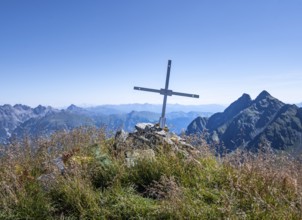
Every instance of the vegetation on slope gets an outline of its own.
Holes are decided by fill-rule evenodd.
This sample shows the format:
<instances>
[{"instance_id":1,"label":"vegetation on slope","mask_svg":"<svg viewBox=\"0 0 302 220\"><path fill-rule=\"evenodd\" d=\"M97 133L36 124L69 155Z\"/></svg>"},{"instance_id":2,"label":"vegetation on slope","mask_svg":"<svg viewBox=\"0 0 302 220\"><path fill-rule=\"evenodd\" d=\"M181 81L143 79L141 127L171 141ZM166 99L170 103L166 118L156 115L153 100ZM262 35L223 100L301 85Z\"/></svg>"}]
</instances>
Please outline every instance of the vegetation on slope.
<instances>
[{"instance_id":1,"label":"vegetation on slope","mask_svg":"<svg viewBox=\"0 0 302 220\"><path fill-rule=\"evenodd\" d=\"M222 158L216 158L206 146L199 146L201 155L193 157L187 157L183 154L174 152L167 146L159 146L154 160L144 159L137 161L133 167L127 167L125 162L124 153L114 151L112 138L107 141L103 131L90 128L81 128L68 133L61 132L54 135L48 140L39 140L31 141L27 139L23 141L12 144L7 152L3 153L0 160L0 219L228 219L302 219L302 191L301 186L302 180L299 175L302 171L301 164L285 156L278 156L268 151L261 152L256 155L238 151ZM52 161L60 155L63 159L66 169L63 174L55 174ZM40 175L48 175L47 181L43 183Z\"/></svg>"}]
</instances>

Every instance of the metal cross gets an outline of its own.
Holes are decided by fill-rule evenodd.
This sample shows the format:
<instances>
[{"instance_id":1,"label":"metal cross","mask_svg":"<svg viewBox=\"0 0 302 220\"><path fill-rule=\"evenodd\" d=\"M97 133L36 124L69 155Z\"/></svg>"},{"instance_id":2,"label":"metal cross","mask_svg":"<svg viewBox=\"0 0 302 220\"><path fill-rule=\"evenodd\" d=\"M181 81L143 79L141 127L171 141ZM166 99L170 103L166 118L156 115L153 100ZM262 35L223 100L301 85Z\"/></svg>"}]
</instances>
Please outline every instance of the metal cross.
<instances>
[{"instance_id":1,"label":"metal cross","mask_svg":"<svg viewBox=\"0 0 302 220\"><path fill-rule=\"evenodd\" d=\"M159 122L161 128L164 128L165 126L166 121L165 114L166 110L167 96L170 96L175 95L188 97L195 98L199 98L199 95L194 94L190 94L177 92L173 92L173 91L168 89L169 85L170 72L171 66L171 60L168 60L167 74L166 79L165 89L159 89L161 90L147 88L139 87L134 87L134 90L137 90L151 92L160 93L158 94L164 95L163 103L162 112Z\"/></svg>"}]
</instances>

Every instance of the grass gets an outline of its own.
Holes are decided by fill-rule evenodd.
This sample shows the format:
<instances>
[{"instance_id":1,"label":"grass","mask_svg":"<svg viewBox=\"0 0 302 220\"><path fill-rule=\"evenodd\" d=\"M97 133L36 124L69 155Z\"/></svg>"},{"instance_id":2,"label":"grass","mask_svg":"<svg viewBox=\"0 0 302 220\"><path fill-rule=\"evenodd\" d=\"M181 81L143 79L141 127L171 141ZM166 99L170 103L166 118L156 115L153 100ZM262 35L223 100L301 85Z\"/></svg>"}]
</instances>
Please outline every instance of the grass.
<instances>
[{"instance_id":1,"label":"grass","mask_svg":"<svg viewBox=\"0 0 302 220\"><path fill-rule=\"evenodd\" d=\"M277 155L267 150L255 154L240 151L218 158L203 144L199 146L200 154L187 157L180 153L175 152L167 146L159 146L155 159L140 159L133 167L127 167L123 153L114 151L112 139L106 139L104 131L91 128L80 128L68 133L58 132L49 139L15 141L3 155L0 160L0 219L302 219L302 190L301 163L284 155ZM66 169L63 176L53 164L53 160L62 156ZM43 174L47 181L40 181Z\"/></svg>"}]
</instances>

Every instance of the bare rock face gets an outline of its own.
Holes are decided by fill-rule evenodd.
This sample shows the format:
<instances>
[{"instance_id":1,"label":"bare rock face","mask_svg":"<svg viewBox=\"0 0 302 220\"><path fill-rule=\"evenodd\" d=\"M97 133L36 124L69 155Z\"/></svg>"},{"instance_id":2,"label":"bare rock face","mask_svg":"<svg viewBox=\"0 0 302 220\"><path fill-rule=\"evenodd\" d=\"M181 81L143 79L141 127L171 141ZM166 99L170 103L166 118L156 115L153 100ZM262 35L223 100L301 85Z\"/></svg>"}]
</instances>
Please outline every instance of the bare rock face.
<instances>
[{"instance_id":1,"label":"bare rock face","mask_svg":"<svg viewBox=\"0 0 302 220\"><path fill-rule=\"evenodd\" d=\"M24 105L18 104L13 106L9 105L4 105L0 106L0 143L7 143L10 137L14 134L14 130L21 125L27 121L31 119L38 119L43 117L48 114L56 111L56 110L50 107L44 107L40 105L38 107L34 108Z\"/></svg>"},{"instance_id":2,"label":"bare rock face","mask_svg":"<svg viewBox=\"0 0 302 220\"><path fill-rule=\"evenodd\" d=\"M251 100L250 96L246 94L233 103L221 113L217 113L208 118L197 117L188 127L187 132L188 135L195 134L201 134L207 137L208 144L218 144L218 147L225 147L228 151L232 151L238 148L243 148L251 150L257 150L261 145L266 144L276 150L284 150L291 152L295 155L301 154L302 150L302 109L294 105L285 104L272 96L266 91L264 91L259 94L255 100Z\"/></svg>"},{"instance_id":3,"label":"bare rock face","mask_svg":"<svg viewBox=\"0 0 302 220\"><path fill-rule=\"evenodd\" d=\"M124 151L125 153L126 161L128 166L133 166L136 160L140 159L145 158L151 159L155 157L155 152L163 147L170 147L174 151L180 152L187 156L198 153L198 150L191 145L185 142L185 140L175 134L170 132L166 129L161 129L157 124L145 123L138 123L135 127L136 131L132 133L128 133L122 130L117 132L115 136L115 142L114 146L116 151Z\"/></svg>"}]
</instances>

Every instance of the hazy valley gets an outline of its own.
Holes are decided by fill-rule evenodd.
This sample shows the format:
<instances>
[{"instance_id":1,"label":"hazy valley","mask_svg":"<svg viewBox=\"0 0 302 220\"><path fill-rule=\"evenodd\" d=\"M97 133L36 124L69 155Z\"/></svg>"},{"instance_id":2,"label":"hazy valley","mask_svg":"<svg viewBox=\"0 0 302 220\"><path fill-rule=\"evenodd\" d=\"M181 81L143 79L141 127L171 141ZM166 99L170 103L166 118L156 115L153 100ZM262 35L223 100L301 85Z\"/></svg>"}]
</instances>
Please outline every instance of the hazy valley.
<instances>
[{"instance_id":1,"label":"hazy valley","mask_svg":"<svg viewBox=\"0 0 302 220\"><path fill-rule=\"evenodd\" d=\"M9 105L0 106L0 144L8 143L10 138L19 139L26 136L33 137L47 137L57 131L63 130L68 131L80 126L86 126L105 127L109 134L121 129L128 131L133 131L135 123L146 122L157 123L160 116L161 105L143 104L115 105L108 105L85 108L78 107L72 104L68 108L59 110L51 107L39 106L34 108L24 105L18 104L13 106ZM215 105L192 106L174 105L168 105L167 120L167 125L172 132L179 133L186 130L187 126L193 120L199 116L207 117L215 112L223 109L223 106Z\"/></svg>"}]
</instances>

